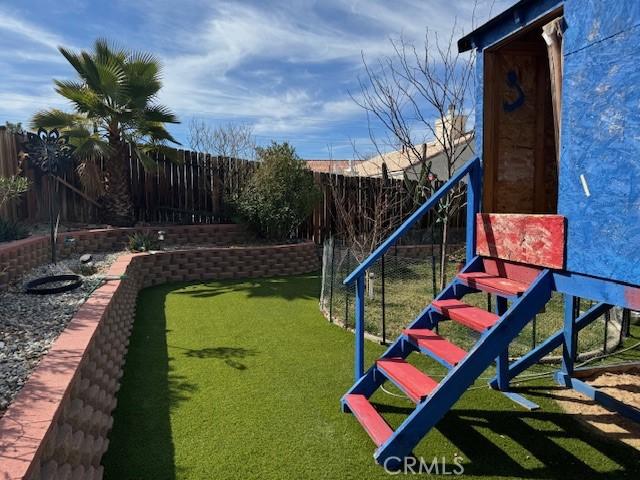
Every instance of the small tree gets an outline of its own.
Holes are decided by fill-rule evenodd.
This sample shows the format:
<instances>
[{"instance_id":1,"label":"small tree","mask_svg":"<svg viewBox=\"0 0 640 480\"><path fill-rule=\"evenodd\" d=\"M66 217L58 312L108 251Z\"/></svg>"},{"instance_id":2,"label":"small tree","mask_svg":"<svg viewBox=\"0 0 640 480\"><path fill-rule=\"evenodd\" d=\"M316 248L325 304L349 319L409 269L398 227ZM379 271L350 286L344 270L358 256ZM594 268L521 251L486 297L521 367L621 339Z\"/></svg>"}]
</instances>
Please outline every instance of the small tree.
<instances>
[{"instance_id":1,"label":"small tree","mask_svg":"<svg viewBox=\"0 0 640 480\"><path fill-rule=\"evenodd\" d=\"M310 172L293 147L286 142L281 144L272 141L271 146L255 148L260 165L250 180L248 184L232 202L241 218L261 235L266 238L282 240L293 237L297 229L310 214L319 199L319 191Z\"/></svg>"}]
</instances>

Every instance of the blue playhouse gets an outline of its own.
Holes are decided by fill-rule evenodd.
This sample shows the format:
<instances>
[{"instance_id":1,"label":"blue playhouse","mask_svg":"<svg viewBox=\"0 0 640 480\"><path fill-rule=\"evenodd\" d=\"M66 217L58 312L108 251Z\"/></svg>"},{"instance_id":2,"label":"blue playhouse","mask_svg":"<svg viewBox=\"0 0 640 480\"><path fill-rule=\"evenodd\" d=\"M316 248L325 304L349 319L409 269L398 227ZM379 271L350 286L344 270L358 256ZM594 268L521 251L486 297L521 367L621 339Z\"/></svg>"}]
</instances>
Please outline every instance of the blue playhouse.
<instances>
[{"instance_id":1,"label":"blue playhouse","mask_svg":"<svg viewBox=\"0 0 640 480\"><path fill-rule=\"evenodd\" d=\"M563 363L555 378L558 383L578 391L634 420L640 420L640 410L617 400L576 378L575 363L579 331L615 306L640 311L640 2L633 0L522 0L458 41L459 51L476 50L476 132L478 158L472 159L343 281L356 287L355 383L342 399L343 411L353 413L376 444L374 458L380 463L406 457L493 361L498 373L490 385L527 409L537 405L510 390L510 380L558 347L563 347ZM466 264L456 278L414 319L407 319L407 328L372 367L364 369L364 296L366 271L451 189L463 180L467 186ZM509 362L508 347L520 332L544 308L554 291L564 295L565 326L517 361ZM417 406L394 432L368 399L386 380L396 384ZM473 349L465 351L436 333L439 321L455 321L481 334ZM438 383L406 361L411 352L423 352L450 369L448 375ZM496 295L495 313L466 304L463 296L480 291ZM580 312L579 298L595 302L586 312Z\"/></svg>"}]
</instances>

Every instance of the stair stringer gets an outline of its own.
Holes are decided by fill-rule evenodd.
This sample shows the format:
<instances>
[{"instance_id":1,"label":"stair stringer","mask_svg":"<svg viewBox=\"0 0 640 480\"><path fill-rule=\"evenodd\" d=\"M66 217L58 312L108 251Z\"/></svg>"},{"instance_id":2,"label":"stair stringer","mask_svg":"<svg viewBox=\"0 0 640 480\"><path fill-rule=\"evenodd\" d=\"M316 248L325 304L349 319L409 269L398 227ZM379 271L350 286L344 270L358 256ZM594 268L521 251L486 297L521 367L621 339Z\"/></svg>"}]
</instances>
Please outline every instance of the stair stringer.
<instances>
[{"instance_id":1,"label":"stair stringer","mask_svg":"<svg viewBox=\"0 0 640 480\"><path fill-rule=\"evenodd\" d=\"M418 405L385 443L376 450L374 457L378 463L385 465L387 462L398 463L411 454L413 449L419 442L451 408L476 379L512 341L550 299L553 288L553 276L549 270L543 270L525 293L517 300L512 305L488 333L479 340L462 362L452 369L425 401Z\"/></svg>"},{"instance_id":2,"label":"stair stringer","mask_svg":"<svg viewBox=\"0 0 640 480\"><path fill-rule=\"evenodd\" d=\"M374 363L365 373L348 391L341 400L342 412L348 412L348 408L344 399L348 394L358 394L365 395L368 399L386 380L384 374L378 370ZM407 328L434 328L443 316L434 309L430 304L421 312ZM400 335L379 358L399 357L404 359L416 349L411 343L405 340L403 335ZM456 299L460 299L466 294L477 290L465 285L455 278L448 285L436 298L436 300ZM466 264L461 271L463 273L479 271L482 267L482 257L474 257L471 261Z\"/></svg>"}]
</instances>

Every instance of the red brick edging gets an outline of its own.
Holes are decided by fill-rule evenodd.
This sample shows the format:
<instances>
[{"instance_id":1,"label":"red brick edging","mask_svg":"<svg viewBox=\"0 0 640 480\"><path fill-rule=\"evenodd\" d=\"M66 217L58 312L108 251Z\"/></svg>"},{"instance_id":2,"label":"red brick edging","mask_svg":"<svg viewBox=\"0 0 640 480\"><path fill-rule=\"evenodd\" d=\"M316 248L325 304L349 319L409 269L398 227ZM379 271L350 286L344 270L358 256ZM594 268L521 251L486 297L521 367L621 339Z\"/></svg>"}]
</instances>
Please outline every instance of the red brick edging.
<instances>
[{"instance_id":1,"label":"red brick edging","mask_svg":"<svg viewBox=\"0 0 640 480\"><path fill-rule=\"evenodd\" d=\"M134 316L137 293L141 288L173 281L243 278L302 274L320 269L319 259L313 243L273 246L219 247L145 254L127 254L119 257L106 274L122 278L108 281L94 292L80 308L33 373L0 420L0 479L51 479L62 478L89 480L102 478L101 459L108 446L107 436L113 422L112 416Z\"/></svg>"}]
</instances>

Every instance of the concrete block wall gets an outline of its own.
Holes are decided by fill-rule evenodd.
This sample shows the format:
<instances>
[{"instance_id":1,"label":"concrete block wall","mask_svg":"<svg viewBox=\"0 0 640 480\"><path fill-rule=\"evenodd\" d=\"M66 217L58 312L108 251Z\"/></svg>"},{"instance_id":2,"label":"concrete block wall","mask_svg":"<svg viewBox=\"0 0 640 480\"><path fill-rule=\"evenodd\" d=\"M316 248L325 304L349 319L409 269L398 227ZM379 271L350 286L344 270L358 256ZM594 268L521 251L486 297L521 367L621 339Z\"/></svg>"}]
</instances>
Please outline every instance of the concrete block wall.
<instances>
[{"instance_id":1,"label":"concrete block wall","mask_svg":"<svg viewBox=\"0 0 640 480\"><path fill-rule=\"evenodd\" d=\"M318 270L321 265L313 242L278 246L217 247L149 254L125 254L118 258L108 271L109 276L125 276L120 280L110 280L98 289L81 307L35 370L0 420L0 479L56 480L61 479L101 479L104 472L100 462L108 447L108 435L113 423L112 413L116 405L117 395L134 318L136 297L140 288L175 281L243 278L303 274Z\"/></svg>"},{"instance_id":2,"label":"concrete block wall","mask_svg":"<svg viewBox=\"0 0 640 480\"><path fill-rule=\"evenodd\" d=\"M231 224L206 224L204 225L136 227L132 228L116 228L63 232L58 235L58 252L60 259L76 254L116 251L127 249L129 236L136 232L149 232L156 234L160 229L166 232L166 245L188 244L227 245L237 245L246 243L252 239L252 235L241 225ZM37 266L48 262L51 257L49 236L36 236L0 245L0 289L26 272ZM64 240L73 239L72 243Z\"/></svg>"}]
</instances>

